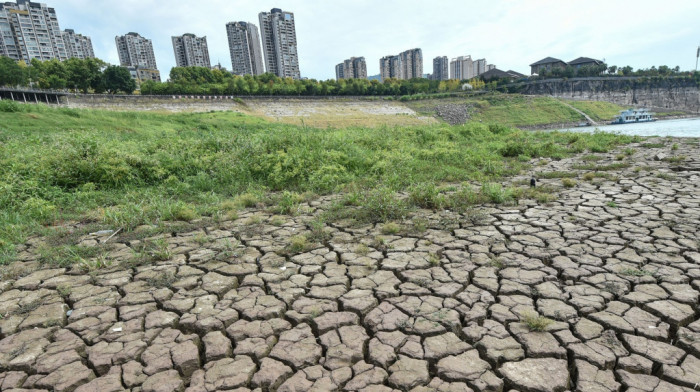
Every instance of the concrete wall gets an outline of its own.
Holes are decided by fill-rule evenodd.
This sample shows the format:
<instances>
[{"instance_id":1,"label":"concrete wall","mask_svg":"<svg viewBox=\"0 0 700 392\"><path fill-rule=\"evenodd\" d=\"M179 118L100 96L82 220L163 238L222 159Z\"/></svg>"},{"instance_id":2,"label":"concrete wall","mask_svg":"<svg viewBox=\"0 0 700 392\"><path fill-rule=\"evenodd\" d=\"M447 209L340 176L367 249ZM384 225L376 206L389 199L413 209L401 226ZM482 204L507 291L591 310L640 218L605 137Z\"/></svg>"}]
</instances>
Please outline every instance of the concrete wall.
<instances>
[{"instance_id":1,"label":"concrete wall","mask_svg":"<svg viewBox=\"0 0 700 392\"><path fill-rule=\"evenodd\" d=\"M694 81L688 79L676 78L657 80L645 78L576 78L567 80L561 79L547 80L512 86L511 91L531 95L548 95L560 98L602 101L607 101L626 106L644 107L652 109L678 110L696 113L700 113L700 89Z\"/></svg>"}]
</instances>

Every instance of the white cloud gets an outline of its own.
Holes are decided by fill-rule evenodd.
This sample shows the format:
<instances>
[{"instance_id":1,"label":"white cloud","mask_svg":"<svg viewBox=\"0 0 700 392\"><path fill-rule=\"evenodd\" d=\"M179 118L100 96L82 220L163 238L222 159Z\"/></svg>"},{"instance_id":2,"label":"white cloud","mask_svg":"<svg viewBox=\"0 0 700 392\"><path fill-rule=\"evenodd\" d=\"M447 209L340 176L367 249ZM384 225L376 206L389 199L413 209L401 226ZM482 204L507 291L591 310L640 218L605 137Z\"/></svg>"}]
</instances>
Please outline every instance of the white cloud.
<instances>
[{"instance_id":1,"label":"white cloud","mask_svg":"<svg viewBox=\"0 0 700 392\"><path fill-rule=\"evenodd\" d=\"M188 32L207 37L212 61L230 68L225 25L229 21L244 20L258 24L258 13L276 7L295 13L302 76L320 79L333 78L334 65L351 56L365 56L369 74L377 74L379 57L417 47L423 48L425 73L432 72L432 58L441 55L452 57L469 54L476 58L485 58L501 68L527 72L529 64L549 55L567 61L582 56L606 59L608 63L643 68L663 64L693 69L695 49L700 42L700 27L696 20L700 12L700 2L694 0L644 1L589 0L585 1L541 0L532 1L498 0L480 2L460 0L357 0L344 2L323 0L281 0L277 1L211 0L200 2L177 0L44 0L57 11L61 28L70 28L92 37L97 56L113 63L119 63L113 37L133 30L153 40L157 61L162 74L167 75L175 60L170 37Z\"/></svg>"}]
</instances>

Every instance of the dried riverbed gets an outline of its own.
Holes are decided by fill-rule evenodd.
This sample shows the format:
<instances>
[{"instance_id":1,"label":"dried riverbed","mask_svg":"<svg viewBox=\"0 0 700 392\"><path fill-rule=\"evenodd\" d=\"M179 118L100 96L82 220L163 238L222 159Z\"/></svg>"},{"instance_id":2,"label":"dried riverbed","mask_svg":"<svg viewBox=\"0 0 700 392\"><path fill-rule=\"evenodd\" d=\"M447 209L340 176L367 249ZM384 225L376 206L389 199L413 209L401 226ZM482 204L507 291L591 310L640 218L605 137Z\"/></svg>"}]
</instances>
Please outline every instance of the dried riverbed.
<instances>
[{"instance_id":1,"label":"dried riverbed","mask_svg":"<svg viewBox=\"0 0 700 392\"><path fill-rule=\"evenodd\" d=\"M247 209L234 220L188 232L135 241L121 232L109 240L112 249L105 260L92 260L93 265L110 265L87 274L78 269L48 268L38 263L41 239L29 240L14 263L3 267L0 285L0 390L87 391L358 391L690 391L700 383L700 240L700 147L695 139L656 139L635 145L631 158L619 153L598 154L600 161L583 160L582 156L534 165L539 185L557 188L558 196L549 204L526 199L513 206L483 205L466 214L421 210L407 222L389 234L383 225L357 226L345 221L325 224L326 236L294 249L293 238L310 233L313 216L325 211L336 196L325 197L306 204L298 216L275 216L263 210ZM133 263L146 243L159 243L157 262ZM82 246L102 246L108 235L81 237ZM562 180L543 173L577 173L564 188ZM508 184L520 184L529 178L509 179Z\"/></svg>"}]
</instances>

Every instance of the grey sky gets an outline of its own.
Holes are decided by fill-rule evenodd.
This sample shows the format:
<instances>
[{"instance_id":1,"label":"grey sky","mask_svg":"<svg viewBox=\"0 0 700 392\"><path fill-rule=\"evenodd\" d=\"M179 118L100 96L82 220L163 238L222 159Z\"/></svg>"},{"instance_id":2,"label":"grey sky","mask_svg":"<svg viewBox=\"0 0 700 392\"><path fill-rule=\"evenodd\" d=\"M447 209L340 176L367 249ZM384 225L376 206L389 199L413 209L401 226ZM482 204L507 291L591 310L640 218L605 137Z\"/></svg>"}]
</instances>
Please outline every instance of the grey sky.
<instances>
[{"instance_id":1,"label":"grey sky","mask_svg":"<svg viewBox=\"0 0 700 392\"><path fill-rule=\"evenodd\" d=\"M153 40L157 63L165 80L175 61L170 37L188 32L207 37L212 62L231 68L225 28L226 22L242 20L258 24L258 13L276 7L295 13L301 74L305 77L320 79L334 78L334 65L351 56L365 56L369 75L378 74L379 57L418 47L423 50L425 74L432 72L432 59L437 56L456 57L462 55L483 58L504 70L510 69L529 74L529 64L549 55L567 61L580 56L604 59L610 64L640 68L663 65L689 70L695 68L695 51L700 42L700 0L637 1L499 0L352 0L346 1L324 0L204 0L40 0L57 9L61 29L71 28L92 38L96 56L112 63L119 63L113 37L133 31Z\"/></svg>"}]
</instances>

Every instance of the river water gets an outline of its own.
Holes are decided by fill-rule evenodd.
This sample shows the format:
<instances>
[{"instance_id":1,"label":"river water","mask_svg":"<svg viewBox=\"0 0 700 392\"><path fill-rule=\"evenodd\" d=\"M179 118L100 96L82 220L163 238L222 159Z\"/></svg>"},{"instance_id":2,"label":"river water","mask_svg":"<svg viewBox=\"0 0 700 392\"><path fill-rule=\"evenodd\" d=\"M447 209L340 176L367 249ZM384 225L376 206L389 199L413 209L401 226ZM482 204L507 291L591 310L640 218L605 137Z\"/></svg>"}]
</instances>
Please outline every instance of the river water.
<instances>
[{"instance_id":1,"label":"river water","mask_svg":"<svg viewBox=\"0 0 700 392\"><path fill-rule=\"evenodd\" d=\"M649 136L695 137L700 137L700 118L688 118L684 119L662 120L651 122L635 124L602 125L598 126L582 127L576 127L561 129L562 131L583 132L593 132L597 130L628 135Z\"/></svg>"}]
</instances>

